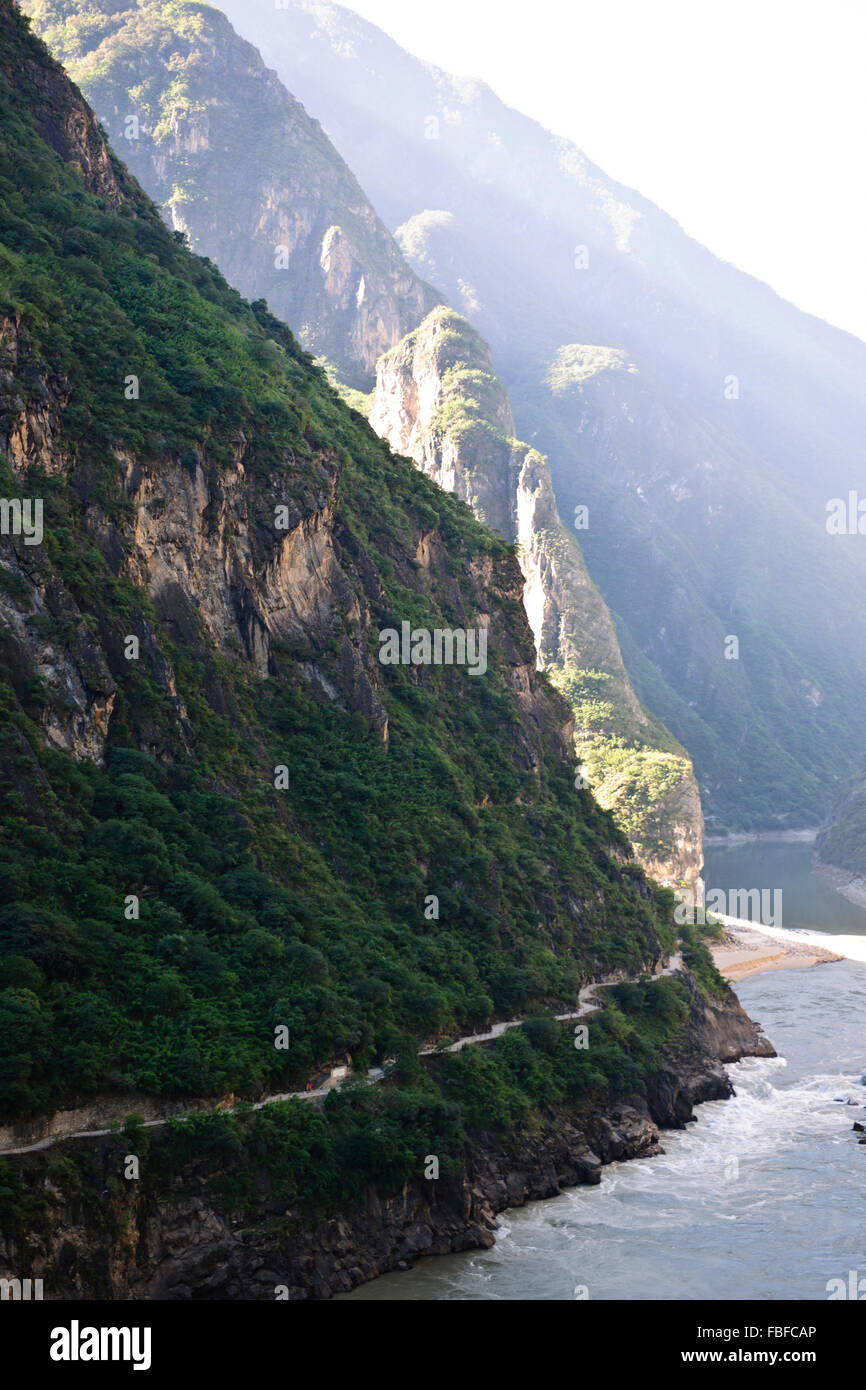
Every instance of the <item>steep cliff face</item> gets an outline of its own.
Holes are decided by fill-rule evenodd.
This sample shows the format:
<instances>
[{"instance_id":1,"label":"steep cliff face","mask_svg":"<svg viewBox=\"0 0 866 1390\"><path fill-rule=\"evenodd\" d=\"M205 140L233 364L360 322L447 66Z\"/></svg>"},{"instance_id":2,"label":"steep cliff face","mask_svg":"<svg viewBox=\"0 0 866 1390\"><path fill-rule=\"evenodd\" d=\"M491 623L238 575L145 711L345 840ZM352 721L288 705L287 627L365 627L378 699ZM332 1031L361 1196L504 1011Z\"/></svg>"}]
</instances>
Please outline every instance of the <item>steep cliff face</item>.
<instances>
[{"instance_id":1,"label":"steep cliff face","mask_svg":"<svg viewBox=\"0 0 866 1390\"><path fill-rule=\"evenodd\" d=\"M213 255L232 282L251 293L263 293L298 327L302 340L325 358L330 373L350 403L366 412L371 403L345 384L370 385L364 377L378 357L420 324L430 306L426 294L321 132L222 19L196 5L144 4L95 16L78 0L32 8L41 31L89 94L110 130L125 138L132 113L134 139L119 140L132 168L170 213L171 225L190 232L193 244ZM575 541L559 520L547 464L536 451L517 442L507 393L491 371L489 351L464 322L446 311L431 316L397 348L378 378L371 423L398 451L409 454L435 482L469 502L478 518L519 546L526 585L524 596L542 666L557 680L567 677L571 699L594 671L591 696L583 700L578 749L601 803L624 819L642 862L664 883L693 882L701 866L701 806L684 751L641 710L625 671L613 623L586 570ZM263 280L264 252L272 241L289 246L289 264L273 280L292 287L288 300ZM284 206L273 203L275 158L285 190ZM243 165L228 197L228 163ZM599 754L619 737L613 764ZM291 232L278 220L289 209L293 220ZM364 242L364 267L353 248ZM469 393L472 397L471 419L464 414Z\"/></svg>"},{"instance_id":2,"label":"steep cliff face","mask_svg":"<svg viewBox=\"0 0 866 1390\"><path fill-rule=\"evenodd\" d=\"M0 1113L11 1122L118 1093L162 1097L247 1097L304 1084L314 1069L350 1051L357 1069L398 1056L410 1081L417 1042L479 1027L529 1006L571 1001L585 978L611 968L637 973L674 946L669 902L645 880L613 818L575 785L570 709L536 666L534 641L521 604L523 578L511 550L348 410L289 331L261 303L246 305L212 265L182 245L110 149L87 106L8 0L0 0L0 745L0 833ZM398 661L385 660L385 645L407 633ZM471 640L485 661L464 659ZM385 1104L405 1104L398 1086Z\"/></svg>"},{"instance_id":3,"label":"steep cliff face","mask_svg":"<svg viewBox=\"0 0 866 1390\"><path fill-rule=\"evenodd\" d=\"M22 6L84 93L125 162L161 208L170 227L187 235L192 248L216 261L226 278L250 299L264 297L276 315L293 326L303 346L333 362L349 386L369 385L378 355L414 326L441 297L418 279L321 128L264 65L256 50L237 36L224 16L208 5L154 0L93 6L86 0L37 0Z\"/></svg>"},{"instance_id":4,"label":"steep cliff face","mask_svg":"<svg viewBox=\"0 0 866 1390\"><path fill-rule=\"evenodd\" d=\"M312 491L287 506L282 482L273 474L253 493L246 470L255 448L240 429L228 441L228 458L216 477L204 448L194 445L183 463L171 456L155 463L120 445L112 451L123 508L121 521L90 500L83 518L84 532L104 556L111 557L118 576L147 596L166 634L196 633L195 641L226 657L246 660L260 679L272 673L271 649L274 641L313 655L338 629L340 657L331 690L387 732L387 715L375 690L381 677L364 644L371 614L363 582L354 574L355 588L337 555L335 506L337 467L325 452L316 460ZM92 614L88 618L40 545L30 546L25 535L9 539L4 549L0 614L5 622L4 645L12 666L41 684L44 696L36 719L52 742L77 756L102 762L117 690L117 652L105 645ZM40 371L30 336L17 314L0 324L0 367L7 390L0 400L0 434L15 482L27 493L36 478L74 476L78 462L63 423L71 392L67 383ZM143 645L173 706L181 732L188 723L171 666L152 622L141 614L128 635ZM281 505L286 513L279 531L271 521ZM162 742L142 740L148 751L163 751ZM316 678L314 662L305 667Z\"/></svg>"},{"instance_id":5,"label":"steep cliff face","mask_svg":"<svg viewBox=\"0 0 866 1390\"><path fill-rule=\"evenodd\" d=\"M516 545L524 581L524 603L535 641L539 664L564 691L576 714L576 746L595 795L625 825L644 868L665 885L695 884L702 865L702 815L697 787L687 754L639 704L623 664L613 620L586 570L577 541L560 519L547 462L536 450L516 439L508 394L493 372L490 349L461 316L441 306L379 362L369 418L372 426L398 452L409 455L427 476L471 505L477 517Z\"/></svg>"},{"instance_id":6,"label":"steep cliff face","mask_svg":"<svg viewBox=\"0 0 866 1390\"><path fill-rule=\"evenodd\" d=\"M228 15L322 122L411 261L489 340L521 433L548 457L561 513L568 520L575 505L588 504L593 521L580 542L587 567L617 619L624 660L642 703L663 721L693 757L708 818L733 828L808 826L828 811L866 742L866 558L861 538L826 534L827 502L861 486L866 410L866 344L786 304L772 289L712 256L661 209L610 178L579 149L502 102L483 82L457 77L408 53L374 24L331 0L290 0L276 12L269 0L223 0ZM604 369L551 390L550 375L577 355L626 360L638 371ZM723 655L727 635L739 636L739 659Z\"/></svg>"}]
</instances>

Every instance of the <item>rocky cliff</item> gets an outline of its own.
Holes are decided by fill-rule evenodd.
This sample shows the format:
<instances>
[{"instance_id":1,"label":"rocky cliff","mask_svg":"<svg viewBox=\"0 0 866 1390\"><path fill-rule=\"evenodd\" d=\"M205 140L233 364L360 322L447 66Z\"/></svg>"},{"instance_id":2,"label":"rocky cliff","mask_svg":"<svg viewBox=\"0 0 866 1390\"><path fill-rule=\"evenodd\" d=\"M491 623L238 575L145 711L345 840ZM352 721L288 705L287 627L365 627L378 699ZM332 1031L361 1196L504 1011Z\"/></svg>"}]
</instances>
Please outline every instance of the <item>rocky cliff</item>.
<instances>
[{"instance_id":1,"label":"rocky cliff","mask_svg":"<svg viewBox=\"0 0 866 1390\"><path fill-rule=\"evenodd\" d=\"M172 232L108 145L92 112L9 0L0 0L0 706L0 1044L0 1119L39 1124L56 1112L114 1097L245 1099L299 1087L336 1056L350 1054L357 1070L394 1058L396 1085L346 1108L315 1137L337 1191L346 1176L396 1167L409 1178L438 1132L456 1133L467 1105L536 1107L542 1094L499 1076L457 1075L447 1100L417 1072L417 1044L574 1001L584 980L612 970L638 975L677 944L669 897L645 879L614 819L574 782L573 716L542 671L522 603L524 580L511 548L374 434L332 391L323 372L260 300L250 305ZM568 1082L588 1093L606 1079L597 1065ZM384 642L407 633L401 660L384 660ZM285 1159L286 1173L303 1168L304 1137ZM559 1089L581 1061L565 1047ZM613 1038L607 1061L614 1076L626 1045ZM464 660L468 641L484 648L483 667ZM430 642L448 637L448 654L435 659ZM637 1015L627 1053L642 1048Z\"/></svg>"},{"instance_id":2,"label":"rocky cliff","mask_svg":"<svg viewBox=\"0 0 866 1390\"><path fill-rule=\"evenodd\" d=\"M426 475L470 504L478 518L516 545L524 580L524 603L535 640L539 665L565 693L576 715L576 748L597 799L617 815L646 870L667 885L694 884L701 871L703 820L696 781L687 754L640 705L624 667L612 618L585 568L576 536L560 518L546 460L533 448L517 439L507 392L493 372L490 350L463 317L441 306L395 348L380 358L369 415L371 425L397 452L409 455Z\"/></svg>"},{"instance_id":3,"label":"rocky cliff","mask_svg":"<svg viewBox=\"0 0 866 1390\"><path fill-rule=\"evenodd\" d=\"M379 354L403 340L379 375L371 423L398 451L410 454L435 482L469 502L480 519L521 548L526 603L542 666L561 684L579 716L578 750L600 803L614 810L626 827L642 863L664 884L693 883L700 871L702 815L693 773L683 749L640 707L624 668L612 620L587 573L573 534L559 520L547 465L538 453L517 441L507 394L491 372L489 351L463 320L445 311L424 319L431 301L320 130L220 16L199 6L147 3L93 13L82 0L32 6L40 30L82 85L143 184L196 247L215 257L231 281L247 293L265 293L321 357L349 403L367 413L371 402L357 390ZM288 262L269 284L262 274L270 241L288 245ZM291 236L278 221L289 208L293 222ZM365 254L351 252L346 228ZM470 420L465 416L467 393L474 394Z\"/></svg>"},{"instance_id":4,"label":"rocky cliff","mask_svg":"<svg viewBox=\"0 0 866 1390\"><path fill-rule=\"evenodd\" d=\"M830 809L866 741L866 557L861 537L827 534L827 504L860 487L866 414L866 344L786 303L772 289L716 258L648 199L608 177L576 144L544 129L479 81L456 76L407 52L373 23L331 0L288 0L276 13L269 0L223 0L228 16L324 124L418 273L433 283L489 341L514 408L519 433L548 457L561 515L568 521L575 505L589 505L592 523L580 542L588 570L617 619L624 660L640 699L673 733L693 758L708 819L742 830L808 826ZM593 357L598 364L623 359L637 371L583 368ZM729 634L739 638L739 658L724 656Z\"/></svg>"},{"instance_id":5,"label":"rocky cliff","mask_svg":"<svg viewBox=\"0 0 866 1390\"><path fill-rule=\"evenodd\" d=\"M333 363L349 386L369 386L377 357L412 328L441 297L418 279L324 132L216 8L196 3L165 4L154 0L93 6L86 0L37 0L22 7L84 92L125 163L160 206L170 227L185 234L194 250L215 260L228 280L250 299L265 298L277 316L291 325L304 346Z\"/></svg>"},{"instance_id":6,"label":"rocky cliff","mask_svg":"<svg viewBox=\"0 0 866 1390\"><path fill-rule=\"evenodd\" d=\"M162 1183L160 1149L168 1140L156 1140L143 1163L141 1180L118 1185L116 1174L124 1151L141 1145L141 1136L67 1142L54 1151L13 1159L9 1168L21 1199L37 1204L43 1192L50 1194L41 1219L25 1238L9 1229L0 1239L0 1277L42 1278L49 1298L296 1300L329 1298L392 1269L404 1269L417 1257L492 1246L501 1211L552 1196L573 1185L599 1183L603 1164L660 1153L660 1129L682 1128L695 1119L694 1106L733 1094L723 1063L748 1055L773 1055L772 1048L731 997L710 1007L691 984L689 1025L648 1082L646 1095L611 1100L587 1113L548 1107L541 1122L516 1126L510 1134L471 1133L455 1177L408 1182L388 1193L368 1187L355 1200L324 1216L286 1205L264 1163L264 1152L253 1127L243 1131L244 1163L256 1172L256 1197L241 1210L231 1200L231 1165L219 1150L174 1166L170 1191ZM100 1207L87 1210L80 1182L86 1171L88 1191L102 1195Z\"/></svg>"}]
</instances>

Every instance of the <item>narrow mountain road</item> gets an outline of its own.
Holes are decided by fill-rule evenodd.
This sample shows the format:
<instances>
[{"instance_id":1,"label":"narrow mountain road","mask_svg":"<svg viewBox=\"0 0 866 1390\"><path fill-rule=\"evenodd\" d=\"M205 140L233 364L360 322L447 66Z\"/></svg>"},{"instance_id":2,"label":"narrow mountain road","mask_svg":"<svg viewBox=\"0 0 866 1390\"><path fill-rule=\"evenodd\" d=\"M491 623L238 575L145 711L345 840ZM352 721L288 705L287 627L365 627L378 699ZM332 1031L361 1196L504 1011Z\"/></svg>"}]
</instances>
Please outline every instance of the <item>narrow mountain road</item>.
<instances>
[{"instance_id":1,"label":"narrow mountain road","mask_svg":"<svg viewBox=\"0 0 866 1390\"><path fill-rule=\"evenodd\" d=\"M621 971L583 986L579 992L579 1006L576 1011L555 1015L557 1021L568 1021L582 1017L600 1008L600 1004L592 1002L592 997L598 989L627 982ZM480 1034L467 1035L444 1048L427 1048L419 1051L419 1056L423 1057L440 1054L442 1052L459 1052L466 1046L492 1040L502 1035L507 1031L526 1022L525 1017L514 1020L495 1024L490 1031ZM682 968L682 953L677 953L670 958L668 965L657 972L653 978L671 975Z\"/></svg>"},{"instance_id":2,"label":"narrow mountain road","mask_svg":"<svg viewBox=\"0 0 866 1390\"><path fill-rule=\"evenodd\" d=\"M234 1114L241 1109L257 1111L271 1104L290 1099L310 1100L325 1096L340 1085L345 1077L330 1077L318 1089L272 1094L249 1106L191 1112L187 1114ZM586 1016L603 1006L592 1001L596 990L627 982L621 971L580 988L577 1011L555 1015L557 1021L568 1021ZM497 1024L487 1033L466 1035L444 1048L435 1047L419 1050L419 1057L427 1057L448 1052L460 1052L464 1047L493 1040L525 1022L525 1017ZM62 1140L104 1137L118 1131L109 1127L54 1135L28 1145L17 1147L0 1147L0 1155L28 1153L43 1150ZM673 975L682 968L682 953L675 953L666 965L651 978ZM172 1119L187 1118L179 1115L142 1122L143 1129L165 1126ZM383 1074L370 1079L374 1085L383 1078ZM637 976L630 982L634 983L643 976Z\"/></svg>"}]
</instances>

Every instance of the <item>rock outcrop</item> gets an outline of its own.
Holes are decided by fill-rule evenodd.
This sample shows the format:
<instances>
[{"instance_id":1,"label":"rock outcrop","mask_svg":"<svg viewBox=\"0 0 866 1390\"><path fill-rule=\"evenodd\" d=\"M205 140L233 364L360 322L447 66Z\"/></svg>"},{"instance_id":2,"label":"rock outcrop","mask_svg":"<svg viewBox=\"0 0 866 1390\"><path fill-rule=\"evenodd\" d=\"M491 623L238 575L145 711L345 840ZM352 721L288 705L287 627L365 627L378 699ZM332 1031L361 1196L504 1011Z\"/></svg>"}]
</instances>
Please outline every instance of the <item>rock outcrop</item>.
<instances>
[{"instance_id":1,"label":"rock outcrop","mask_svg":"<svg viewBox=\"0 0 866 1390\"><path fill-rule=\"evenodd\" d=\"M409 455L427 476L471 505L477 517L516 545L524 581L524 604L535 640L539 664L564 691L576 714L576 746L596 798L619 816L645 869L667 886L695 885L701 871L703 820L696 781L687 754L639 704L625 669L612 617L586 570L576 538L559 516L547 462L538 451L517 439L507 392L493 372L490 350L463 317L441 306L380 361L368 419L396 452Z\"/></svg>"},{"instance_id":2,"label":"rock outcrop","mask_svg":"<svg viewBox=\"0 0 866 1390\"><path fill-rule=\"evenodd\" d=\"M97 1294L114 1299L327 1299L390 1270L403 1269L418 1257L493 1246L499 1212L554 1196L570 1186L599 1183L604 1164L660 1153L660 1131L692 1123L696 1104L730 1097L733 1088L722 1064L747 1055L774 1055L772 1047L730 996L725 1004L708 1006L690 983L692 1018L678 1049L648 1081L646 1096L627 1097L585 1114L548 1110L543 1119L504 1137L485 1133L471 1134L457 1179L411 1182L389 1196L369 1189L360 1200L322 1218L291 1208L269 1196L265 1173L257 1210L243 1215L213 1198L214 1169L198 1161L177 1175L170 1192L161 1192L148 1181L146 1163L141 1181L116 1188L117 1140L85 1141L95 1182L109 1197L101 1218L84 1218L78 1201L64 1190L63 1166L55 1164L51 1187L56 1204L51 1229L24 1246L12 1236L0 1237L0 1276L44 1278L47 1297L74 1299ZM11 1160L26 1190L38 1190L51 1159L44 1152Z\"/></svg>"}]
</instances>

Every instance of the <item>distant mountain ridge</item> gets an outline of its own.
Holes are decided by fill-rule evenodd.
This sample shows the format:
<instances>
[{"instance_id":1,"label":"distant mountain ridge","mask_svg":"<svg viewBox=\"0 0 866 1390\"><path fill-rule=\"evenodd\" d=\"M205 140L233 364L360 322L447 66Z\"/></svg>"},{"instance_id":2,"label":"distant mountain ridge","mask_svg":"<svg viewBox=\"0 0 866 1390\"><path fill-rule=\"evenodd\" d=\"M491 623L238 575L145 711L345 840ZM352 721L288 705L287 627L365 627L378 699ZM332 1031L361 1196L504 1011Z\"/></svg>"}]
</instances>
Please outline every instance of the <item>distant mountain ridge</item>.
<instances>
[{"instance_id":1,"label":"distant mountain ridge","mask_svg":"<svg viewBox=\"0 0 866 1390\"><path fill-rule=\"evenodd\" d=\"M162 209L171 228L186 233L192 248L214 260L229 279L249 299L265 298L274 313L291 324L305 348L333 362L349 386L370 386L377 356L418 322L443 297L417 278L352 174L321 129L218 10L206 4L73 0L40 0L22 7L94 106L116 149Z\"/></svg>"},{"instance_id":2,"label":"distant mountain ridge","mask_svg":"<svg viewBox=\"0 0 866 1390\"><path fill-rule=\"evenodd\" d=\"M624 660L640 697L692 753L711 823L741 828L815 824L826 813L866 738L866 557L860 538L832 536L825 529L826 502L859 486L866 424L866 344L787 305L771 289L718 260L647 200L607 178L578 148L504 105L482 82L457 78L409 55L373 25L328 0L292 0L277 13L261 0L227 0L225 11L321 120L415 266L487 338L512 401L519 434L548 456L560 513L587 504L591 526L579 536L587 566L618 621ZM739 654L728 659L729 637L738 639ZM621 357L635 370L617 370Z\"/></svg>"},{"instance_id":3,"label":"distant mountain ridge","mask_svg":"<svg viewBox=\"0 0 866 1390\"><path fill-rule=\"evenodd\" d=\"M582 561L576 538L560 522L546 460L516 439L507 393L491 373L490 352L465 321L445 309L427 313L437 296L410 269L394 240L321 130L219 13L192 0L139 0L139 4L91 4L86 0L34 0L28 7L38 28L83 88L149 193L160 202L169 226L187 232L192 246L212 257L240 290L265 298L296 327L304 344L321 356L349 403L367 412L372 363L380 362L371 421L397 451L407 453L444 488L457 491L498 534L520 544L527 587L524 595L542 665L563 682L580 720L579 751L600 802L617 813L645 867L663 883L693 882L700 874L703 818L693 772L685 750L642 710L624 668L612 620ZM436 354L454 330L467 355L460 371L486 383L472 406L476 439L457 442L458 420L452 421L448 444L455 452L456 469L426 466L423 440L436 451L424 412L415 413L416 437L397 428L384 405L382 354L403 353L417 335L436 340ZM270 264L276 239L290 246L286 265L278 271ZM605 683L603 698L586 698L585 679ZM443 382L434 369L427 387L441 394ZM125 138L132 117L135 140Z\"/></svg>"}]
</instances>

